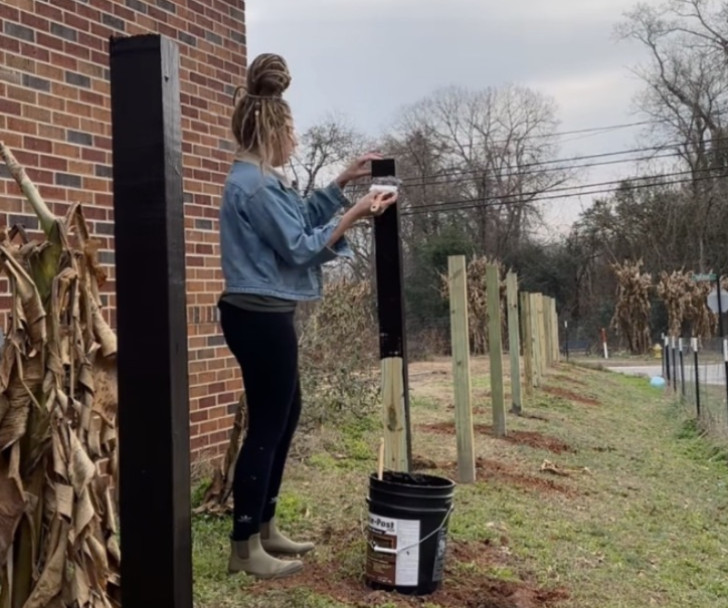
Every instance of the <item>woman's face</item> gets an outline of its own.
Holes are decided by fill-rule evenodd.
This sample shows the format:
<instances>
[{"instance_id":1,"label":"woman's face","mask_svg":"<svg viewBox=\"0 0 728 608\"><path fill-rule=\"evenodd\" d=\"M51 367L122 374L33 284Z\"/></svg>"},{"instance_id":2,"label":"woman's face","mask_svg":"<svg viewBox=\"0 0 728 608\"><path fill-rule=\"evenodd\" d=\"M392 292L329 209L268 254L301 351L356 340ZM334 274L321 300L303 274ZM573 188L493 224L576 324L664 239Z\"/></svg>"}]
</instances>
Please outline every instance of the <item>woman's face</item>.
<instances>
[{"instance_id":1,"label":"woman's face","mask_svg":"<svg viewBox=\"0 0 728 608\"><path fill-rule=\"evenodd\" d=\"M295 132L293 122L290 118L286 123L286 129L279 148L276 153L272 161L273 166L277 167L281 167L287 164L293 155L298 143Z\"/></svg>"}]
</instances>

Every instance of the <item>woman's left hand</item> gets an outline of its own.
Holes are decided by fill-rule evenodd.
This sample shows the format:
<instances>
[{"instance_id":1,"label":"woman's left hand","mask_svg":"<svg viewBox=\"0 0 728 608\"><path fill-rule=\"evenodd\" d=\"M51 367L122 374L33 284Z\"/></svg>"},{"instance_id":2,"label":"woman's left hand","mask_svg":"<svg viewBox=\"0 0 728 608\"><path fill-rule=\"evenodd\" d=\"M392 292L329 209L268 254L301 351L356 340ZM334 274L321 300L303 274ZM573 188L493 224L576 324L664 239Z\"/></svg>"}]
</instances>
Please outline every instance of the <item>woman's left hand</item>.
<instances>
[{"instance_id":1,"label":"woman's left hand","mask_svg":"<svg viewBox=\"0 0 728 608\"><path fill-rule=\"evenodd\" d=\"M371 166L370 164L372 160L378 160L383 158L379 153L370 152L358 158L339 175L335 180L339 187L343 189L349 182L357 179L371 175Z\"/></svg>"}]
</instances>

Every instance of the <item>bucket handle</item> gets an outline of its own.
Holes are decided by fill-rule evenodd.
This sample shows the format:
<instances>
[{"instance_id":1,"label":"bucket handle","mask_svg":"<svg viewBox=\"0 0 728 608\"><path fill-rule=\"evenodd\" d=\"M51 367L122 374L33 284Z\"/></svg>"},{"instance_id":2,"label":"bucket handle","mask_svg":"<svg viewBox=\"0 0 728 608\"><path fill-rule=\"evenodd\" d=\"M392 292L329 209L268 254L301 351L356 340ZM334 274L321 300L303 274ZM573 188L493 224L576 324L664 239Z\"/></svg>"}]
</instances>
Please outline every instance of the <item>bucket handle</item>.
<instances>
[{"instance_id":1,"label":"bucket handle","mask_svg":"<svg viewBox=\"0 0 728 608\"><path fill-rule=\"evenodd\" d=\"M363 506L362 509L361 517L362 527L362 532L367 540L367 544L371 547L373 551L380 553L397 555L423 543L430 538L441 531L447 524L451 515L454 510L454 505L451 505L439 526L424 537L416 542L402 548L394 549L379 546L374 542L368 540L364 523L363 510Z\"/></svg>"}]
</instances>

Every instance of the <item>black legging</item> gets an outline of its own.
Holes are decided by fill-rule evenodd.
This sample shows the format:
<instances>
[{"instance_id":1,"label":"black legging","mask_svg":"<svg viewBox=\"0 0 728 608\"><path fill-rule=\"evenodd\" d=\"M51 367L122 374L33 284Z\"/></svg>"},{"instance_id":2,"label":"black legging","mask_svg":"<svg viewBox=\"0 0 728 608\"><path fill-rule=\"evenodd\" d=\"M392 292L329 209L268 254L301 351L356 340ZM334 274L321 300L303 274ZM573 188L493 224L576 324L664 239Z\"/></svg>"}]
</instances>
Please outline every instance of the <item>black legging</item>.
<instances>
[{"instance_id":1,"label":"black legging","mask_svg":"<svg viewBox=\"0 0 728 608\"><path fill-rule=\"evenodd\" d=\"M222 331L229 348L241 366L248 410L248 430L236 464L233 486L234 511L233 540L247 540L250 536L259 532L261 522L268 522L273 517L288 452L301 412L301 397L298 370L298 349L293 312L250 312L221 301L220 306Z\"/></svg>"}]
</instances>

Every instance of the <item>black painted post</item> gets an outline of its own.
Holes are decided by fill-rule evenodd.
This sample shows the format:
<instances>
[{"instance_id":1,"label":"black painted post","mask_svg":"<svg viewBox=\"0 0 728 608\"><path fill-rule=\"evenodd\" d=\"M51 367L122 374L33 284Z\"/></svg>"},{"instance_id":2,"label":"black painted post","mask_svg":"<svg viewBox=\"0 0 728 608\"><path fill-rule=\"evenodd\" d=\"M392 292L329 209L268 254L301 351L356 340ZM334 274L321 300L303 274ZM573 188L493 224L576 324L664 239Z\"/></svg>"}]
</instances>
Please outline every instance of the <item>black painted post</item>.
<instances>
[{"instance_id":1,"label":"black painted post","mask_svg":"<svg viewBox=\"0 0 728 608\"><path fill-rule=\"evenodd\" d=\"M683 347L683 340L682 336L679 340L679 358L680 364L681 394L684 399L686 393L685 372L684 358Z\"/></svg>"},{"instance_id":2,"label":"black painted post","mask_svg":"<svg viewBox=\"0 0 728 608\"><path fill-rule=\"evenodd\" d=\"M668 385L671 379L670 360L670 338L667 336L665 336L664 341L665 362L666 368L666 378Z\"/></svg>"},{"instance_id":3,"label":"black painted post","mask_svg":"<svg viewBox=\"0 0 728 608\"><path fill-rule=\"evenodd\" d=\"M697 338L692 338L692 344L694 356L694 369L696 397L696 413L699 421L701 417L700 390L699 381L699 363L698 346L698 342Z\"/></svg>"},{"instance_id":4,"label":"black painted post","mask_svg":"<svg viewBox=\"0 0 728 608\"><path fill-rule=\"evenodd\" d=\"M676 346L676 338L672 336L671 340L672 360L672 367L673 373L672 371L673 388L674 392L677 392L677 378L678 374L677 369L677 364L676 357L677 359Z\"/></svg>"},{"instance_id":5,"label":"black painted post","mask_svg":"<svg viewBox=\"0 0 728 608\"><path fill-rule=\"evenodd\" d=\"M722 342L722 346L724 365L725 389L726 387L727 406L728 404L728 339L723 338Z\"/></svg>"},{"instance_id":6,"label":"black painted post","mask_svg":"<svg viewBox=\"0 0 728 608\"><path fill-rule=\"evenodd\" d=\"M185 274L185 256L178 46L157 34L110 39L110 52L117 303L120 454L120 496L122 567L122 604L127 608L192 608L189 412Z\"/></svg>"},{"instance_id":7,"label":"black painted post","mask_svg":"<svg viewBox=\"0 0 728 608\"><path fill-rule=\"evenodd\" d=\"M389 207L383 214L375 217L374 226L378 313L380 336L380 357L382 361L383 391L385 406L389 411L384 412L385 428L388 436L385 442L385 462L388 469L408 471L412 460L411 447L411 431L408 380L408 366L405 325L403 266L400 232L399 202ZM396 178L396 165L394 159L385 159L372 162L372 178ZM401 378L391 376L397 373L401 366Z\"/></svg>"}]
</instances>

